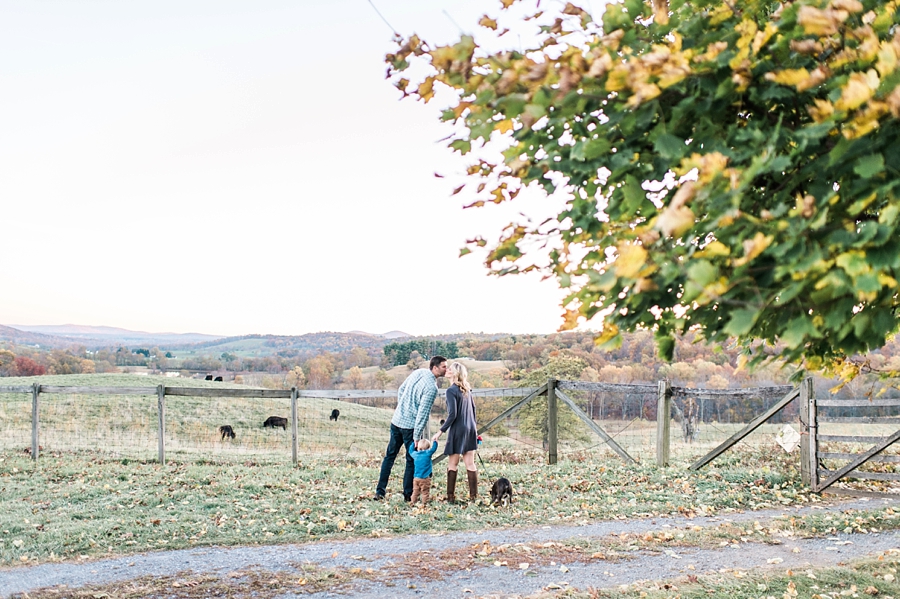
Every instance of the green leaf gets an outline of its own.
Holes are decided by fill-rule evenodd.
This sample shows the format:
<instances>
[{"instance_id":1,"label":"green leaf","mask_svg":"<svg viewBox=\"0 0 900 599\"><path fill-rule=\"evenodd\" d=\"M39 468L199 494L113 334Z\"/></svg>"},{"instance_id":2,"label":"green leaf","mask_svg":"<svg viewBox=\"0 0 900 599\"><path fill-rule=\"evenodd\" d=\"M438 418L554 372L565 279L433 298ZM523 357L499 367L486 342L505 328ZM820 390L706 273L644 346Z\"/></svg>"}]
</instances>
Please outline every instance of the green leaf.
<instances>
[{"instance_id":1,"label":"green leaf","mask_svg":"<svg viewBox=\"0 0 900 599\"><path fill-rule=\"evenodd\" d=\"M471 142L467 140L459 139L452 141L449 145L450 148L457 150L463 155L467 154L471 149Z\"/></svg>"},{"instance_id":2,"label":"green leaf","mask_svg":"<svg viewBox=\"0 0 900 599\"><path fill-rule=\"evenodd\" d=\"M872 177L884 171L884 157L880 152L863 157L856 161L853 171L861 177L867 179Z\"/></svg>"},{"instance_id":3,"label":"green leaf","mask_svg":"<svg viewBox=\"0 0 900 599\"><path fill-rule=\"evenodd\" d=\"M682 139L667 133L658 136L654 143L654 150L658 153L665 159L671 161L676 161L681 159L687 151L688 147Z\"/></svg>"},{"instance_id":4,"label":"green leaf","mask_svg":"<svg viewBox=\"0 0 900 599\"><path fill-rule=\"evenodd\" d=\"M753 309L736 309L731 314L731 319L724 329L727 334L734 336L740 336L747 335L753 327L758 316L759 312Z\"/></svg>"},{"instance_id":5,"label":"green leaf","mask_svg":"<svg viewBox=\"0 0 900 599\"><path fill-rule=\"evenodd\" d=\"M633 215L638 211L646 199L646 193L642 188L639 180L632 175L628 175L623 189L624 200L621 212L624 214Z\"/></svg>"},{"instance_id":6,"label":"green leaf","mask_svg":"<svg viewBox=\"0 0 900 599\"><path fill-rule=\"evenodd\" d=\"M656 339L657 345L660 358L666 361L670 361L673 359L675 346L675 340L671 335L657 336Z\"/></svg>"},{"instance_id":7,"label":"green leaf","mask_svg":"<svg viewBox=\"0 0 900 599\"><path fill-rule=\"evenodd\" d=\"M687 269L689 278L700 286L705 287L717 279L719 275L718 268L708 261L700 259L692 262Z\"/></svg>"},{"instance_id":8,"label":"green leaf","mask_svg":"<svg viewBox=\"0 0 900 599\"><path fill-rule=\"evenodd\" d=\"M592 161L609 153L611 149L611 144L605 137L600 138L580 141L573 145L569 156L574 160L585 161Z\"/></svg>"},{"instance_id":9,"label":"green leaf","mask_svg":"<svg viewBox=\"0 0 900 599\"><path fill-rule=\"evenodd\" d=\"M816 332L810 319L804 315L791 320L788 324L781 338L784 343L791 349L796 349L805 342L808 336L814 336Z\"/></svg>"}]
</instances>

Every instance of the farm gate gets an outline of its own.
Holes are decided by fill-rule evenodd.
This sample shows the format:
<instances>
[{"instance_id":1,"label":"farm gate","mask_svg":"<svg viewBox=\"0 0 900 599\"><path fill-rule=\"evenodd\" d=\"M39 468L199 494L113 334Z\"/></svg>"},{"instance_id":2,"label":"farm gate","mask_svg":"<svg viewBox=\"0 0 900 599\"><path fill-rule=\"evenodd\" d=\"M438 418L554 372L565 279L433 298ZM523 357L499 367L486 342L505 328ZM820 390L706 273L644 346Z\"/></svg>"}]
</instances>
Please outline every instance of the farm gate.
<instances>
[{"instance_id":1,"label":"farm gate","mask_svg":"<svg viewBox=\"0 0 900 599\"><path fill-rule=\"evenodd\" d=\"M878 496L888 493L895 496L900 490L900 474L897 470L900 457L894 444L900 439L900 397L871 397L857 389L850 397L816 398L810 381L808 385L810 434L808 438L810 461L810 486L813 491Z\"/></svg>"}]
</instances>

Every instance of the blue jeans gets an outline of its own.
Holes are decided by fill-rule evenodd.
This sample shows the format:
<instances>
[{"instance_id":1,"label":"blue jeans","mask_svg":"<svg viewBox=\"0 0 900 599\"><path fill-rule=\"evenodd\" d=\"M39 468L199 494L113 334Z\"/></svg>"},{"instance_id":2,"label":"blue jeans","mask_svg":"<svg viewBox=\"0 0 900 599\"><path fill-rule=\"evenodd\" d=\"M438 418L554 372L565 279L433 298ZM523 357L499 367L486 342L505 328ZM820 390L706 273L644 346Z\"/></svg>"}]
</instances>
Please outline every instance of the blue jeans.
<instances>
[{"instance_id":1,"label":"blue jeans","mask_svg":"<svg viewBox=\"0 0 900 599\"><path fill-rule=\"evenodd\" d=\"M414 429L400 428L391 423L390 430L390 437L385 456L382 462L380 475L376 490L376 494L383 497L386 493L388 480L396 458L402 448L406 449L406 465L403 480L403 490L404 498L408 500L413 492L414 462L409 451L409 444L413 442Z\"/></svg>"}]
</instances>

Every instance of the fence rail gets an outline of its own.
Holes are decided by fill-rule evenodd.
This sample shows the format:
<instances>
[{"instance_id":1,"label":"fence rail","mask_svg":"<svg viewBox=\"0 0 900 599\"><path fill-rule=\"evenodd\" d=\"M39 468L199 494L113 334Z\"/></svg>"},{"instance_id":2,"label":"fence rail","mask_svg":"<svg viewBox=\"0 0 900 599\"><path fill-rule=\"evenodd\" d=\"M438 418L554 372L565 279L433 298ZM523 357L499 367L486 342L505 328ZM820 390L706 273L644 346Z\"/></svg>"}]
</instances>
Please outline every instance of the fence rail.
<instances>
[{"instance_id":1,"label":"fence rail","mask_svg":"<svg viewBox=\"0 0 900 599\"><path fill-rule=\"evenodd\" d=\"M333 390L267 389L229 386L126 386L0 385L0 393L31 395L31 456L36 460L43 443L102 448L111 452L132 451L166 462L167 454L218 452L241 455L285 450L289 441L292 463L298 463L298 448L302 443L304 451L345 453L348 447L371 457L381 443L378 435L387 422L397 390L371 389ZM485 388L472 390L476 399L501 401L485 404L488 423L479 427L479 435L492 428L493 450L516 447L540 449L550 463L555 463L561 442L567 451L590 451L597 446L629 463L655 456L658 466L668 466L671 422L687 417L673 400L704 399L708 402L727 402L729 398L761 398L763 409L793 387L779 386L727 390L674 387L663 381L656 384L621 384L601 382L551 380L539 387ZM701 408L699 418L717 444L727 436L732 436L704 459L704 465L745 437L751 431L741 422L706 420ZM525 417L519 412L534 400L541 401L547 436L542 441L524 428ZM133 401L126 398L103 400L103 416L85 416L85 404L73 396L137 396ZM244 441L237 445L227 443L224 431L220 442L215 426L228 423L242 426ZM707 451L711 440L706 438L695 447L687 437L678 445L681 457ZM289 433L276 435L257 418L280 413L277 426ZM582 427L586 435L559 440L560 431L572 431L573 422ZM342 428L331 428L329 414L340 406ZM778 410L768 409L753 422L760 425ZM16 414L23 415L26 403L16 401ZM230 401L238 398L255 400L240 405ZM70 435L86 432L91 436L77 439ZM60 400L49 398L42 402L44 395L63 396ZM332 400L349 402L353 407L335 404ZM347 433L347 416L355 432ZM737 427L744 427L740 434L731 434ZM527 418L534 418L534 410L528 409Z\"/></svg>"}]
</instances>

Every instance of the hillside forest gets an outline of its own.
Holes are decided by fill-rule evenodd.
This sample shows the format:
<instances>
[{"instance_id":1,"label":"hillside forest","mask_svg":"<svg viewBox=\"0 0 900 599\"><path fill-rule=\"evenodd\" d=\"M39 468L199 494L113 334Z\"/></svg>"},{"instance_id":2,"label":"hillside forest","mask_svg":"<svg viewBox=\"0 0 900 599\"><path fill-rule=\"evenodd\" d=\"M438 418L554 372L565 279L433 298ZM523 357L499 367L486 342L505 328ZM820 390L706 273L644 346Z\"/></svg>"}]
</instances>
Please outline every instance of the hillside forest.
<instances>
[{"instance_id":1,"label":"hillside forest","mask_svg":"<svg viewBox=\"0 0 900 599\"><path fill-rule=\"evenodd\" d=\"M620 348L607 351L596 347L594 332L571 332L546 335L503 335L469 334L448 335L437 338L408 338L391 341L374 336L342 333L319 333L295 337L253 335L172 347L87 347L76 342L64 347L39 347L0 340L0 376L38 376L46 374L82 374L121 372L144 373L166 373L170 376L203 378L208 374L223 376L224 380L273 388L344 389L396 389L411 369L424 366L433 354L461 360L469 366L471 380L476 387L509 387L523 385L526 380L544 372L554 376L554 364L565 370L563 378L620 383L650 383L665 379L678 386L724 389L789 383L794 368L776 363L751 370L744 366L742 355L737 345L705 344L688 335L677 338L672 362L660 359L650 332L625 334ZM868 372L842 387L837 393L855 397L892 389L892 381L879 379L879 371L900 370L900 343L892 340L879 350L864 357Z\"/></svg>"}]
</instances>

